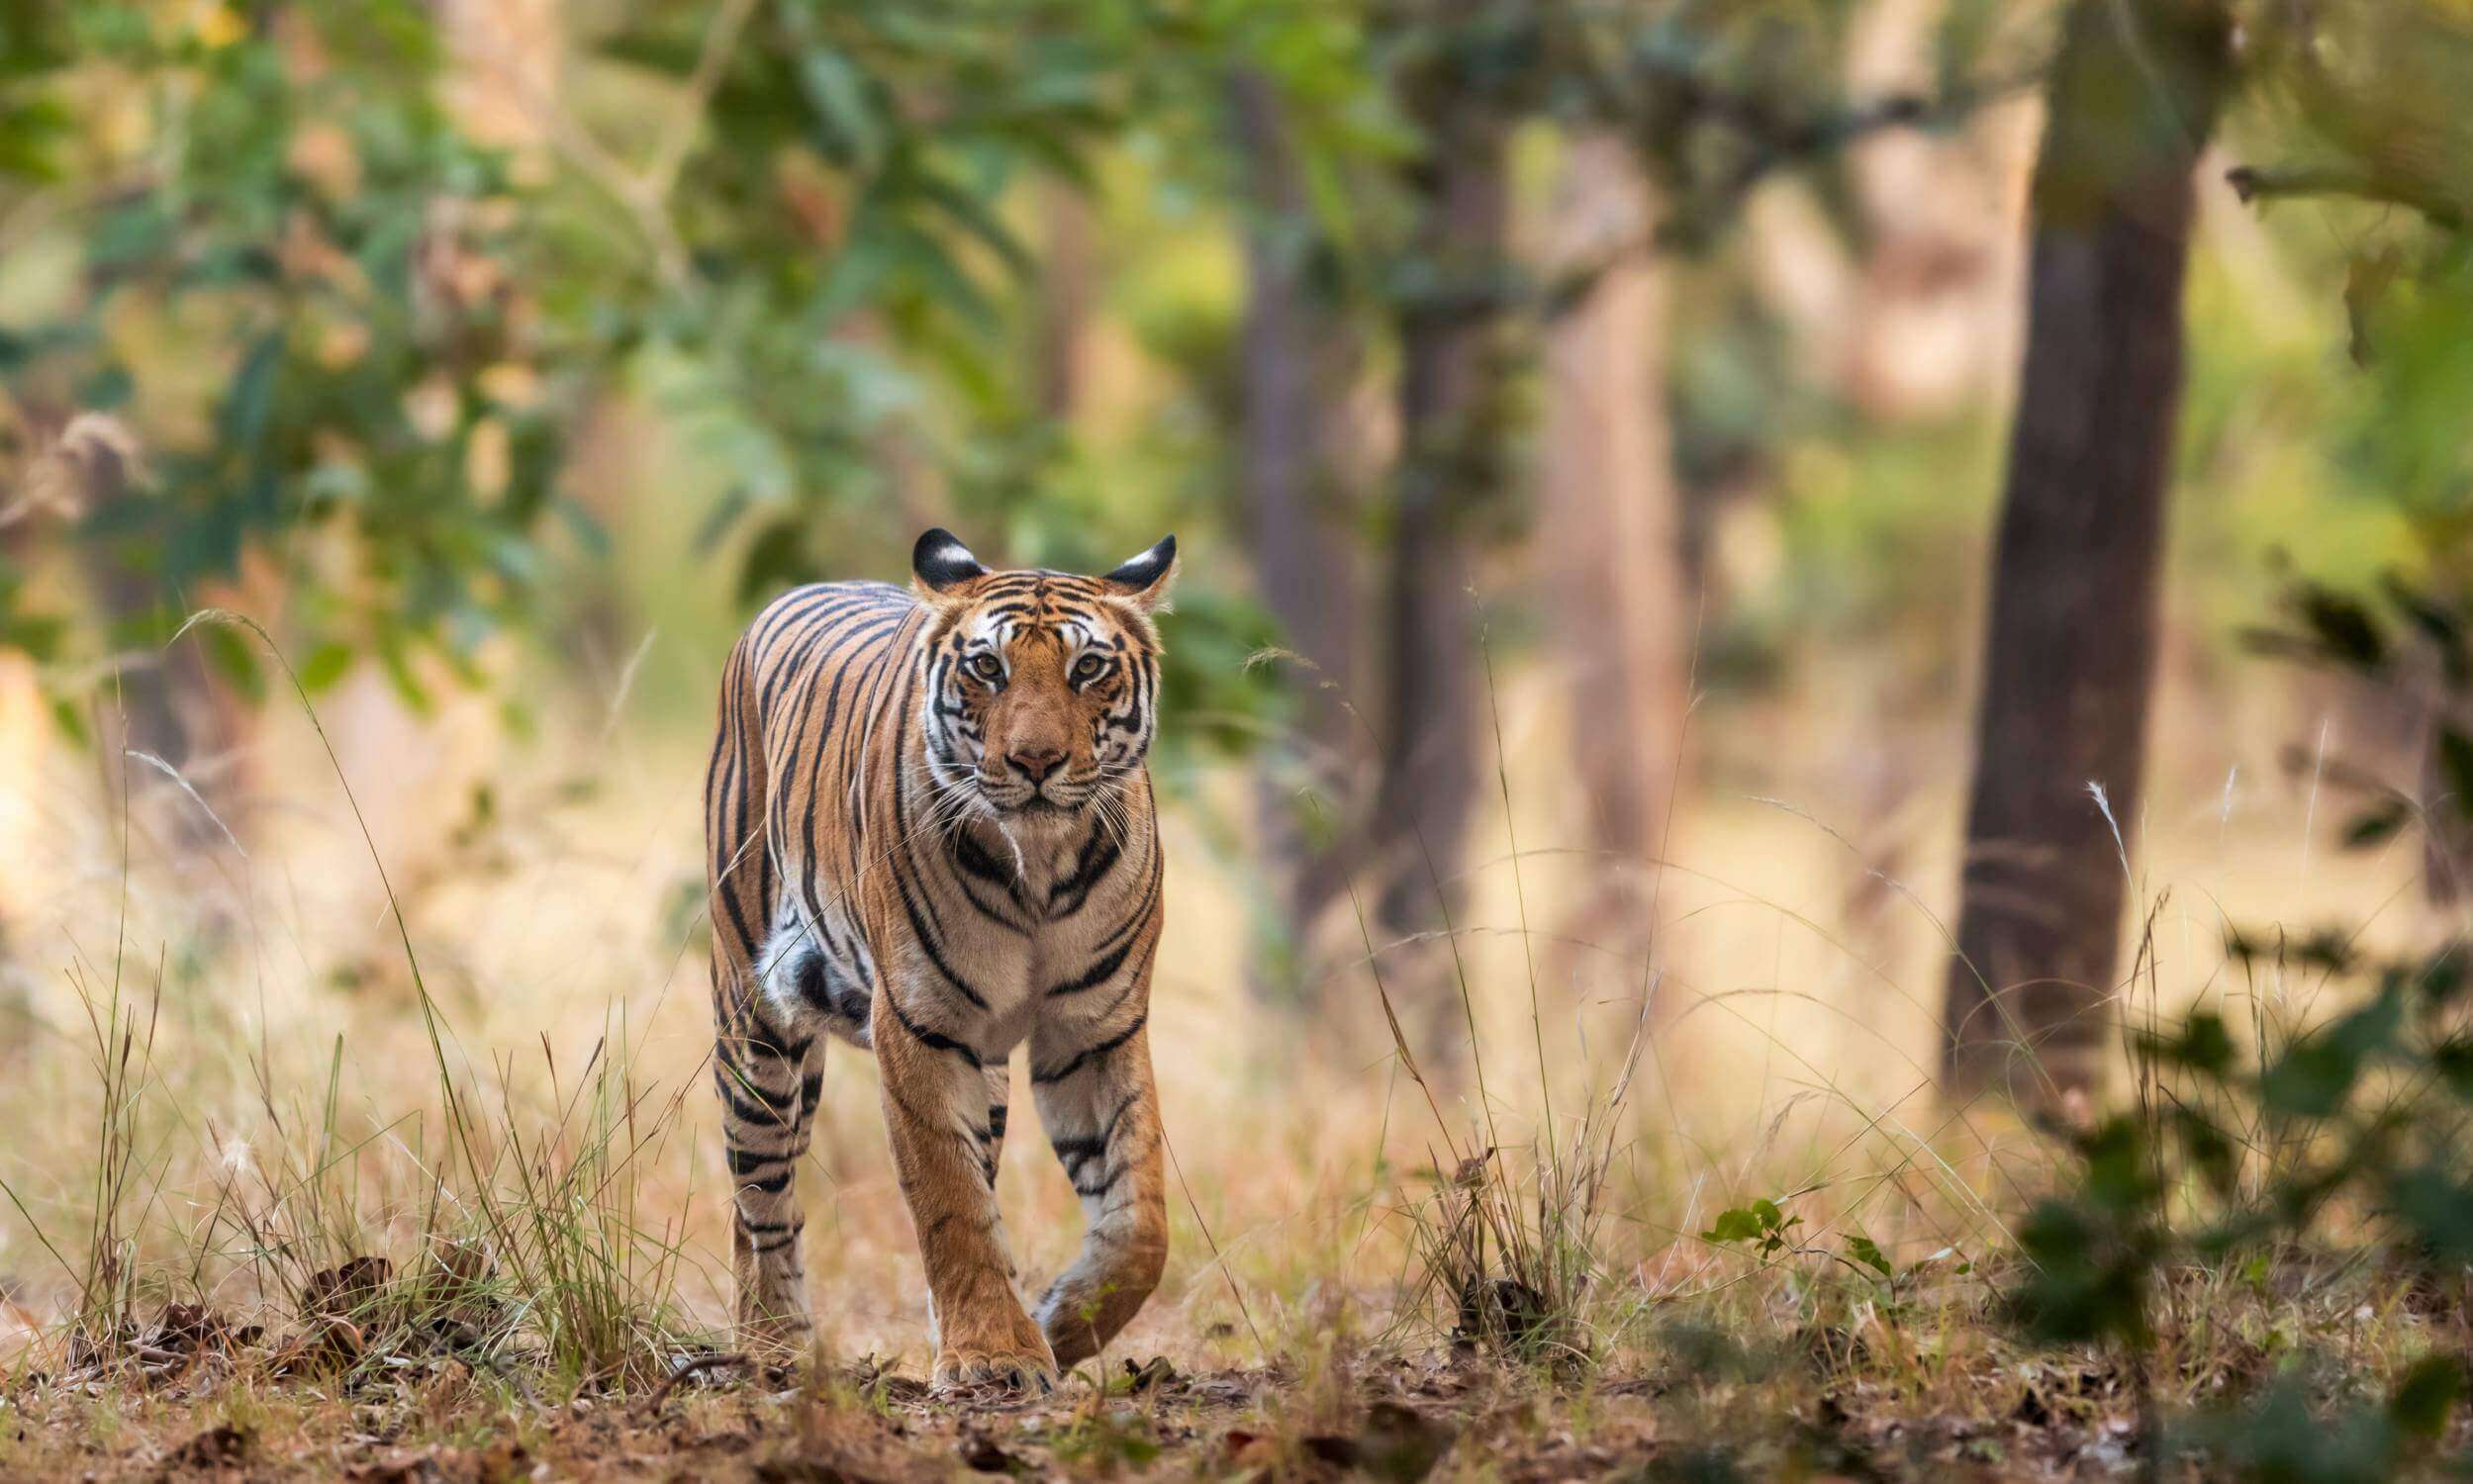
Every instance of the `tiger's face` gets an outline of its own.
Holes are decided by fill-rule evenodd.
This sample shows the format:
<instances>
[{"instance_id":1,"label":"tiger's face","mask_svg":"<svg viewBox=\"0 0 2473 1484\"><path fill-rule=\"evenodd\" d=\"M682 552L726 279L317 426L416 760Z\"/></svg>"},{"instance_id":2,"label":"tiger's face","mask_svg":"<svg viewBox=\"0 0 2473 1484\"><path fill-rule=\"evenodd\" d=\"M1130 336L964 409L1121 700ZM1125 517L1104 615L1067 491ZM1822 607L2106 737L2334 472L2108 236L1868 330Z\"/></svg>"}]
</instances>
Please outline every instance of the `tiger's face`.
<instances>
[{"instance_id":1,"label":"tiger's face","mask_svg":"<svg viewBox=\"0 0 2473 1484\"><path fill-rule=\"evenodd\" d=\"M948 532L931 528L913 548L914 588L935 611L922 643L924 736L929 767L937 785L983 802L1008 822L1071 818L1092 806L1140 768L1156 730L1161 647L1150 616L1164 603L1177 560L1173 535L1100 578L1034 570L991 572Z\"/></svg>"}]
</instances>

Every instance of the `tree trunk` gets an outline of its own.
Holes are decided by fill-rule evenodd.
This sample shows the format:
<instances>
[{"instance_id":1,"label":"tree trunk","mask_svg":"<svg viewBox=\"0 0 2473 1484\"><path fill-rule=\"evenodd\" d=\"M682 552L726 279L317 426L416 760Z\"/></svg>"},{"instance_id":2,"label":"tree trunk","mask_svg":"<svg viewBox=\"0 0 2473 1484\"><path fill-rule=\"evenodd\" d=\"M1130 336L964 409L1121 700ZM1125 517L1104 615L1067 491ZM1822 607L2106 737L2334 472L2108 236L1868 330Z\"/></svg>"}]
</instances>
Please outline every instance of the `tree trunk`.
<instances>
[{"instance_id":1,"label":"tree trunk","mask_svg":"<svg viewBox=\"0 0 2473 1484\"><path fill-rule=\"evenodd\" d=\"M2182 294L2195 203L2193 172L2231 73L2231 20L2213 0L2079 0L2066 22L2034 187L2028 341L1994 559L1955 958L1947 984L1947 1081L1961 1094L2004 1080L2012 1093L2038 1102L2092 1087L2116 979L2126 874L2121 856L2138 823L2146 712L2156 656L2165 498L2183 371ZM2089 792L2104 789L2111 821Z\"/></svg>"},{"instance_id":2,"label":"tree trunk","mask_svg":"<svg viewBox=\"0 0 2473 1484\"><path fill-rule=\"evenodd\" d=\"M140 796L163 800L165 837L178 871L204 867L248 826L241 807L249 791L246 747L252 718L244 702L207 662L211 630L169 642L186 615L174 607L143 544L134 537L97 535L81 543L81 562L95 603L116 644L133 657L112 678L98 757L106 792L115 810L133 808ZM69 424L53 454L81 494L79 504L90 522L124 502L142 498L137 446L112 423L82 417ZM203 882L191 895L201 932L214 939L230 926L235 909L225 893ZM210 590L195 596L208 606L238 606Z\"/></svg>"},{"instance_id":3,"label":"tree trunk","mask_svg":"<svg viewBox=\"0 0 2473 1484\"><path fill-rule=\"evenodd\" d=\"M1070 423L1085 402L1089 331L1097 296L1094 204L1076 184L1052 180L1041 183L1039 198L1043 229L1033 343L1033 378L1040 413L1049 419Z\"/></svg>"},{"instance_id":4,"label":"tree trunk","mask_svg":"<svg viewBox=\"0 0 2473 1484\"><path fill-rule=\"evenodd\" d=\"M1424 1023L1430 1052L1439 1052L1461 1017L1451 968L1460 945L1436 934L1457 924L1462 893L1455 877L1479 775L1476 618L1472 598L1474 519L1499 498L1503 408L1498 280L1507 211L1503 128L1480 103L1438 84L1420 114L1429 152L1413 180L1421 203L1414 249L1426 279L1400 310L1400 438L1386 607L1386 700L1374 839L1381 861L1376 917L1384 938L1411 941L1386 957L1394 986Z\"/></svg>"},{"instance_id":5,"label":"tree trunk","mask_svg":"<svg viewBox=\"0 0 2473 1484\"><path fill-rule=\"evenodd\" d=\"M1584 296L1550 323L1546 344L1540 536L1560 652L1569 667L1570 749L1592 856L1587 876L1598 884L1579 903L1565 936L1625 954L1648 941L1650 890L1677 774L1687 679L1689 596L1663 380L1666 295L1650 248L1651 202L1645 181L1622 141L1595 135L1572 142L1555 228L1554 268L1594 273Z\"/></svg>"},{"instance_id":6,"label":"tree trunk","mask_svg":"<svg viewBox=\"0 0 2473 1484\"><path fill-rule=\"evenodd\" d=\"M1233 129L1245 166L1250 218L1245 241L1248 297L1242 343L1239 486L1259 594L1283 629L1284 642L1312 668L1293 679L1300 704L1292 755L1267 768L1258 802L1265 852L1284 881L1284 917L1259 936L1265 947L1250 975L1260 992L1294 999L1313 981L1299 956L1348 871L1344 766L1356 743L1344 702L1352 697L1360 617L1345 441L1350 431L1346 405L1360 364L1358 338L1327 288L1317 288L1314 266L1316 236L1295 148L1273 84L1259 72L1243 68L1230 80Z\"/></svg>"}]
</instances>

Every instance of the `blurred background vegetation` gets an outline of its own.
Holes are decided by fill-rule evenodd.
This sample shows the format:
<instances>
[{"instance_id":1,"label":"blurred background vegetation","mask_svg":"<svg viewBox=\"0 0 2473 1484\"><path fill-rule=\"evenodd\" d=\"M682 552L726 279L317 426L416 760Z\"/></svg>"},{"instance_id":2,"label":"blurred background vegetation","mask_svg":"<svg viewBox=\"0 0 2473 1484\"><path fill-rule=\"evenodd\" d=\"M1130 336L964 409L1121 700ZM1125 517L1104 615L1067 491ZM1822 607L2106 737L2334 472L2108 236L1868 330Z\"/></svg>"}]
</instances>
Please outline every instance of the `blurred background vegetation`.
<instances>
[{"instance_id":1,"label":"blurred background vegetation","mask_svg":"<svg viewBox=\"0 0 2473 1484\"><path fill-rule=\"evenodd\" d=\"M68 757L154 811L167 857L244 848L281 810L261 721L290 692L244 629L180 625L206 606L260 622L313 697L401 717L410 749L440 710L485 711L488 758L591 749L619 726L692 752L733 627L782 587L821 578L894 578L916 530L943 522L1003 561L1088 568L1177 529L1185 541L1165 771L1240 897L1245 992L1304 1011L1377 940L1413 987L1421 942L1452 921L1517 771L1545 846L1588 859L1550 904L1566 939L1639 952L1675 823L1789 795L1955 924L1945 1031L1962 1042L1974 990L2063 981L2018 1002L2031 1040L2102 1003L2119 980L2124 863L2154 797L2182 815L2274 782L2333 722L2423 814L2450 788L2437 711L2252 665L2237 645L2296 573L2346 594L2390 578L2445 612L2467 595L2466 133L2473 14L2454 0L2358 9L2288 0L292 0L0 4L0 648L16 785ZM414 812L470 823L507 809L482 763ZM17 800L7 850L37 865L64 849L50 797ZM22 946L41 886L0 909Z\"/></svg>"}]
</instances>

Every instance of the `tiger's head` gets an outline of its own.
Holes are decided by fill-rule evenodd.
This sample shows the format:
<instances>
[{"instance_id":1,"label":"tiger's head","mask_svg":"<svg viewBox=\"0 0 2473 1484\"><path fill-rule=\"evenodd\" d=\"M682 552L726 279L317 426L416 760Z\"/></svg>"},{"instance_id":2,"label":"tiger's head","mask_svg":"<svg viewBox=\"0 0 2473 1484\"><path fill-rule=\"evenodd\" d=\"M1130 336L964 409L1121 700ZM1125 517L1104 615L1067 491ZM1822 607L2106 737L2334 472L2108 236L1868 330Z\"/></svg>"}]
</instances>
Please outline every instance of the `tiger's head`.
<instances>
[{"instance_id":1,"label":"tiger's head","mask_svg":"<svg viewBox=\"0 0 2473 1484\"><path fill-rule=\"evenodd\" d=\"M929 770L940 788L964 790L1010 823L1080 814L1140 768L1156 730L1161 649L1150 615L1162 607L1178 563L1173 535L1098 578L1035 570L992 572L950 533L938 527L922 534L913 550L914 589L933 612L921 642L923 731Z\"/></svg>"}]
</instances>

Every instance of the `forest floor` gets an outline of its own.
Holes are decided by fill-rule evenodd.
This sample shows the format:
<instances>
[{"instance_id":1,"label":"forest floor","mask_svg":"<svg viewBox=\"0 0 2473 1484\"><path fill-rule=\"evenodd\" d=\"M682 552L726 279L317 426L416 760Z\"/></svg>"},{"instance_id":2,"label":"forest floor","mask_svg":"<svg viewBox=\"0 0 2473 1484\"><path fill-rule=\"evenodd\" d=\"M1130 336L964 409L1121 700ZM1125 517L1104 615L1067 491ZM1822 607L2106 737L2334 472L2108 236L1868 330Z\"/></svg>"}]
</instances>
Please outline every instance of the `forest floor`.
<instances>
[{"instance_id":1,"label":"forest floor","mask_svg":"<svg viewBox=\"0 0 2473 1484\"><path fill-rule=\"evenodd\" d=\"M1416 1345L1366 1338L1391 1296L1320 1294L1307 1325L1322 1341L1165 1314L1136 1324L1143 1341L1072 1371L1052 1393L936 1394L911 1365L840 1358L779 1366L690 1342L618 1383L476 1348L449 1332L424 1345L413 1326L364 1343L350 1326L286 1323L257 1334L182 1305L102 1355L45 1341L0 1381L0 1479L224 1478L487 1484L523 1479L747 1480L763 1484L878 1484L967 1478L1530 1481L1600 1478L1637 1481L2234 1478L2348 1484L2402 1477L2445 1478L2473 1445L2473 1419L2445 1393L2430 1424L2405 1438L2388 1385L2417 1356L2473 1356L2463 1297L2351 1255L2289 1251L2244 1281L2191 1271L2157 1288L2155 1345L2143 1351L2030 1344L2001 1307L2015 1272L1999 1261L1862 1297L1826 1263L1762 1263L1631 1311L1588 1362L1511 1363L1465 1343Z\"/></svg>"},{"instance_id":2,"label":"forest floor","mask_svg":"<svg viewBox=\"0 0 2473 1484\"><path fill-rule=\"evenodd\" d=\"M258 1378L211 1362L154 1379L21 1385L1 1412L0 1474L12 1478L218 1477L393 1481L632 1478L892 1482L990 1475L1074 1478L1372 1479L2105 1478L2136 1470L2137 1413L2127 1388L2094 1371L2034 1365L1986 1388L1951 1388L1924 1408L1888 1392L1774 1378L1747 1383L1687 1371L1706 1356L1573 1382L1449 1355L1416 1359L1366 1352L1255 1368L1182 1373L1165 1359L1124 1363L1102 1391L1086 1372L1047 1397L935 1397L916 1379L862 1367L800 1371L716 1367L639 1395L527 1401L522 1381L437 1362L367 1373L349 1388Z\"/></svg>"}]
</instances>

